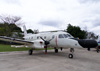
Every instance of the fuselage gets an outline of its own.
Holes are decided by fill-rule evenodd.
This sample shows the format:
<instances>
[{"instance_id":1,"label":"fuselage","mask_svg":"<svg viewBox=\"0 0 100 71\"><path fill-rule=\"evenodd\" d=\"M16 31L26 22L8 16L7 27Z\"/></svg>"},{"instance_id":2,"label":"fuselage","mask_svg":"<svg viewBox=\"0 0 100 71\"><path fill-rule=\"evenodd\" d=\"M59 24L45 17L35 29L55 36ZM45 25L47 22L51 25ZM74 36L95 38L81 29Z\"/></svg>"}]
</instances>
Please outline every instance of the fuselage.
<instances>
[{"instance_id":1,"label":"fuselage","mask_svg":"<svg viewBox=\"0 0 100 71\"><path fill-rule=\"evenodd\" d=\"M41 36L44 40L48 41L51 40L49 45L48 46L59 48L59 47L66 48L76 48L74 47L79 48L83 48L81 47L85 48L87 46L83 45L80 45L85 43L87 42L83 41L82 42L78 40L74 39L74 37L68 33L66 32L61 32L63 31L59 32L48 32L44 33L32 34L28 34L24 37L26 41L33 41L35 44L32 45L36 48L44 48L44 41L40 38ZM95 42L92 43L96 44L94 46L95 48L97 46L96 42L93 40L91 40Z\"/></svg>"}]
</instances>

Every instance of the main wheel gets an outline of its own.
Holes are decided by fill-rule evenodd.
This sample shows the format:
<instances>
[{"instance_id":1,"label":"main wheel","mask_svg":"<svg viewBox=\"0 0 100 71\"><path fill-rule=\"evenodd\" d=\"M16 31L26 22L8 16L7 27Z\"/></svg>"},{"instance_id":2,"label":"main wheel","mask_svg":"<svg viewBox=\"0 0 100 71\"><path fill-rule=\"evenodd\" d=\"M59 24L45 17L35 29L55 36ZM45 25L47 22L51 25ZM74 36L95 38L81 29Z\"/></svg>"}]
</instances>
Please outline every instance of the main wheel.
<instances>
[{"instance_id":1,"label":"main wheel","mask_svg":"<svg viewBox=\"0 0 100 71\"><path fill-rule=\"evenodd\" d=\"M29 55L32 55L33 51L31 48L29 51Z\"/></svg>"},{"instance_id":2,"label":"main wheel","mask_svg":"<svg viewBox=\"0 0 100 71\"><path fill-rule=\"evenodd\" d=\"M61 52L63 48L61 46L60 50L61 48Z\"/></svg>"},{"instance_id":3,"label":"main wheel","mask_svg":"<svg viewBox=\"0 0 100 71\"><path fill-rule=\"evenodd\" d=\"M55 49L55 53L58 53L58 49Z\"/></svg>"},{"instance_id":4,"label":"main wheel","mask_svg":"<svg viewBox=\"0 0 100 71\"><path fill-rule=\"evenodd\" d=\"M73 54L69 54L68 56L69 58L73 58Z\"/></svg>"}]
</instances>

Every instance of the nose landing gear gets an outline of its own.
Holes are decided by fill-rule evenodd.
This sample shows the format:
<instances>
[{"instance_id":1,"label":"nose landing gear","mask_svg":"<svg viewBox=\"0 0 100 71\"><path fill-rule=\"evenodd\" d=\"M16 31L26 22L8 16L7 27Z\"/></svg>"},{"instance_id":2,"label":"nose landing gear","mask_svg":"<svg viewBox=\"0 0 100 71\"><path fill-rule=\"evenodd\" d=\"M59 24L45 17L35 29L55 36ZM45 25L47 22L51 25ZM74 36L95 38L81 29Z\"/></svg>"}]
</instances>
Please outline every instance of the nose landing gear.
<instances>
[{"instance_id":1,"label":"nose landing gear","mask_svg":"<svg viewBox=\"0 0 100 71\"><path fill-rule=\"evenodd\" d=\"M68 56L69 58L73 58L74 48L70 48L70 52Z\"/></svg>"}]
</instances>

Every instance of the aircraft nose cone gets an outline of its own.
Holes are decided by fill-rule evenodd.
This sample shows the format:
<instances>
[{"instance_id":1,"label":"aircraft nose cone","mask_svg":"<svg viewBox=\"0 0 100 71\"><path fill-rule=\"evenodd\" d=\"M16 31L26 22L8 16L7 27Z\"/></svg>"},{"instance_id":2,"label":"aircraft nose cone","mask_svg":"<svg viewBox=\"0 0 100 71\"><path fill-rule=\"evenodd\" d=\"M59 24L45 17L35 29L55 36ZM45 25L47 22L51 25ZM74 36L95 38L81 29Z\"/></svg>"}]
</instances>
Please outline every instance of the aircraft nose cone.
<instances>
[{"instance_id":1,"label":"aircraft nose cone","mask_svg":"<svg viewBox=\"0 0 100 71\"><path fill-rule=\"evenodd\" d=\"M78 43L84 48L94 48L98 46L98 43L94 40L87 40L83 39L85 40L81 39L77 41L79 42Z\"/></svg>"}]
</instances>

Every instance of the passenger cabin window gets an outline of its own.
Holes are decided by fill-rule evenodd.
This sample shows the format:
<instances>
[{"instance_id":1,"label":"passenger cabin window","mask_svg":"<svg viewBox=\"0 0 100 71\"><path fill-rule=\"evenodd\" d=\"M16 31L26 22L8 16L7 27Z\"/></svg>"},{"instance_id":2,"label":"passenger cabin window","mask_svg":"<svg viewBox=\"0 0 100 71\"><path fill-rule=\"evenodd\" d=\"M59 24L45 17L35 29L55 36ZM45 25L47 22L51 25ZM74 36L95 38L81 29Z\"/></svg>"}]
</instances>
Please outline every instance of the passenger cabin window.
<instances>
[{"instance_id":1,"label":"passenger cabin window","mask_svg":"<svg viewBox=\"0 0 100 71\"><path fill-rule=\"evenodd\" d=\"M46 36L44 36L44 39L46 39Z\"/></svg>"},{"instance_id":2,"label":"passenger cabin window","mask_svg":"<svg viewBox=\"0 0 100 71\"><path fill-rule=\"evenodd\" d=\"M65 37L61 34L59 34L59 38L63 38Z\"/></svg>"},{"instance_id":3,"label":"passenger cabin window","mask_svg":"<svg viewBox=\"0 0 100 71\"><path fill-rule=\"evenodd\" d=\"M36 38L39 39L39 37Z\"/></svg>"},{"instance_id":4,"label":"passenger cabin window","mask_svg":"<svg viewBox=\"0 0 100 71\"><path fill-rule=\"evenodd\" d=\"M55 37L53 34L52 39Z\"/></svg>"}]
</instances>

